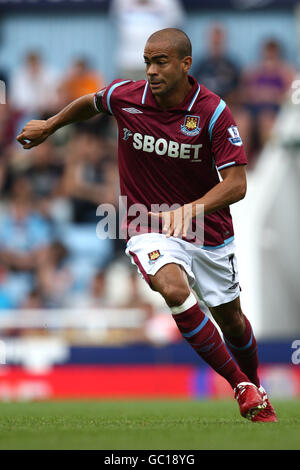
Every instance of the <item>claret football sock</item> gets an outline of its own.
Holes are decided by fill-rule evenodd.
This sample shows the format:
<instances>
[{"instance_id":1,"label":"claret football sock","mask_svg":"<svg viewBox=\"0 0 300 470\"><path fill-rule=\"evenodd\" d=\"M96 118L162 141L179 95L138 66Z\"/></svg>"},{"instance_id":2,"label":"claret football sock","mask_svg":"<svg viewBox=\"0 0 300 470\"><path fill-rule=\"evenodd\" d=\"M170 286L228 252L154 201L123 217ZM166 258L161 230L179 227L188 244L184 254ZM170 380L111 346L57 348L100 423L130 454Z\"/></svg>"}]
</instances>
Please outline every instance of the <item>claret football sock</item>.
<instances>
[{"instance_id":1,"label":"claret football sock","mask_svg":"<svg viewBox=\"0 0 300 470\"><path fill-rule=\"evenodd\" d=\"M260 386L259 378L257 373L258 365L257 343L250 323L246 316L244 314L245 328L244 332L241 336L235 337L224 337L225 342L228 348L242 371L246 374L250 381L258 387Z\"/></svg>"},{"instance_id":2,"label":"claret football sock","mask_svg":"<svg viewBox=\"0 0 300 470\"><path fill-rule=\"evenodd\" d=\"M171 307L172 315L182 335L202 359L229 382L233 389L241 382L249 382L248 378L239 368L233 360L220 335L217 329L211 320L202 312L194 295L192 293L181 306Z\"/></svg>"}]
</instances>

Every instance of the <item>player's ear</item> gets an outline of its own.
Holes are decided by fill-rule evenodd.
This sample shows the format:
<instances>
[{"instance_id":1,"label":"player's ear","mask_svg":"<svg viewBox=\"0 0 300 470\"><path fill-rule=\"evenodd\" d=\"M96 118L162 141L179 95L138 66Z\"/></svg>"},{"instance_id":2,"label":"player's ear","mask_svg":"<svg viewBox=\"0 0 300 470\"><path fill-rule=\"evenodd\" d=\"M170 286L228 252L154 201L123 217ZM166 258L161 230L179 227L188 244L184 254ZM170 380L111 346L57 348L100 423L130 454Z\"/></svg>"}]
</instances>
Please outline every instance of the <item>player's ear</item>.
<instances>
[{"instance_id":1,"label":"player's ear","mask_svg":"<svg viewBox=\"0 0 300 470\"><path fill-rule=\"evenodd\" d=\"M187 73L191 67L192 63L192 58L191 56L187 56L182 59L182 64L183 72Z\"/></svg>"}]
</instances>

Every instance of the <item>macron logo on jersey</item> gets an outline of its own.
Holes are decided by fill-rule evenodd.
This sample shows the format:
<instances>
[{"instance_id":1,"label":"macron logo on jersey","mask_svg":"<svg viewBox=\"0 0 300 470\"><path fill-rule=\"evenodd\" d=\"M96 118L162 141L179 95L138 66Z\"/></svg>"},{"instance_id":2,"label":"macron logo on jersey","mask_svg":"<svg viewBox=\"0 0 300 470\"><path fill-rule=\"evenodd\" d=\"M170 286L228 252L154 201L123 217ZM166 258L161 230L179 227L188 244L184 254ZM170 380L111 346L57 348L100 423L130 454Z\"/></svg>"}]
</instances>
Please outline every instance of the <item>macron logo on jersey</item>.
<instances>
[{"instance_id":1,"label":"macron logo on jersey","mask_svg":"<svg viewBox=\"0 0 300 470\"><path fill-rule=\"evenodd\" d=\"M192 161L200 162L202 161L199 157L199 151L202 147L202 144L195 145L179 143L171 140L169 141L163 138L154 139L156 138L150 135L143 135L140 133L133 133L133 147L137 150L141 150L150 153L154 153L160 156L165 155L173 158L188 159ZM123 140L127 140L132 134L128 129L124 130L125 136L124 134Z\"/></svg>"}]
</instances>

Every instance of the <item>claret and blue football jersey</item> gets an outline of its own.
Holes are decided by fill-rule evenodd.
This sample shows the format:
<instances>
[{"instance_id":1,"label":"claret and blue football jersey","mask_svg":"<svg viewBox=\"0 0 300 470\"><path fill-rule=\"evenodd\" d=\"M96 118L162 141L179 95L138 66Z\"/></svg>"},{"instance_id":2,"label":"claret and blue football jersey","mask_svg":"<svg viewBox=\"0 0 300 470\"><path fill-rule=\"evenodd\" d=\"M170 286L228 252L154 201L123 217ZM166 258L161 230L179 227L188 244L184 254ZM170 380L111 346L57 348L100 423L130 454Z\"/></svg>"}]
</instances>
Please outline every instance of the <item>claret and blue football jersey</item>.
<instances>
[{"instance_id":1,"label":"claret and blue football jersey","mask_svg":"<svg viewBox=\"0 0 300 470\"><path fill-rule=\"evenodd\" d=\"M220 181L219 170L235 165L245 165L247 161L237 127L230 110L224 101L190 76L192 88L181 104L173 108L164 109L160 107L153 96L147 81L115 80L100 93L95 95L95 107L101 94L102 105L107 112L115 117L118 125L118 135L120 186L121 195L126 196L128 206L135 204L144 204L150 211L153 204L183 205L195 201L203 196ZM225 244L233 238L233 227L229 207L204 216L204 246L214 247ZM130 222L129 216L126 222Z\"/></svg>"}]
</instances>

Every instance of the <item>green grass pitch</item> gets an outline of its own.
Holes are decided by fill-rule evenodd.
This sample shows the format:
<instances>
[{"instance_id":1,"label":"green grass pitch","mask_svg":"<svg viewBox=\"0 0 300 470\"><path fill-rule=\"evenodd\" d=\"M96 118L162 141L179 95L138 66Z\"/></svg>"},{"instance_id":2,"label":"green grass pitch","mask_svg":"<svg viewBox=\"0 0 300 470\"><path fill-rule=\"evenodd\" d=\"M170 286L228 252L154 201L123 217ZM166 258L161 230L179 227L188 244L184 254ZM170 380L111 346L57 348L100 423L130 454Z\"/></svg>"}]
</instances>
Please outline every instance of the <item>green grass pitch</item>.
<instances>
[{"instance_id":1,"label":"green grass pitch","mask_svg":"<svg viewBox=\"0 0 300 470\"><path fill-rule=\"evenodd\" d=\"M163 450L242 449L259 450L300 449L300 400L273 401L279 419L278 423L252 423L240 417L236 401L142 401L109 401L0 403L0 449L89 449L122 450L126 449L137 450L142 449Z\"/></svg>"}]
</instances>

